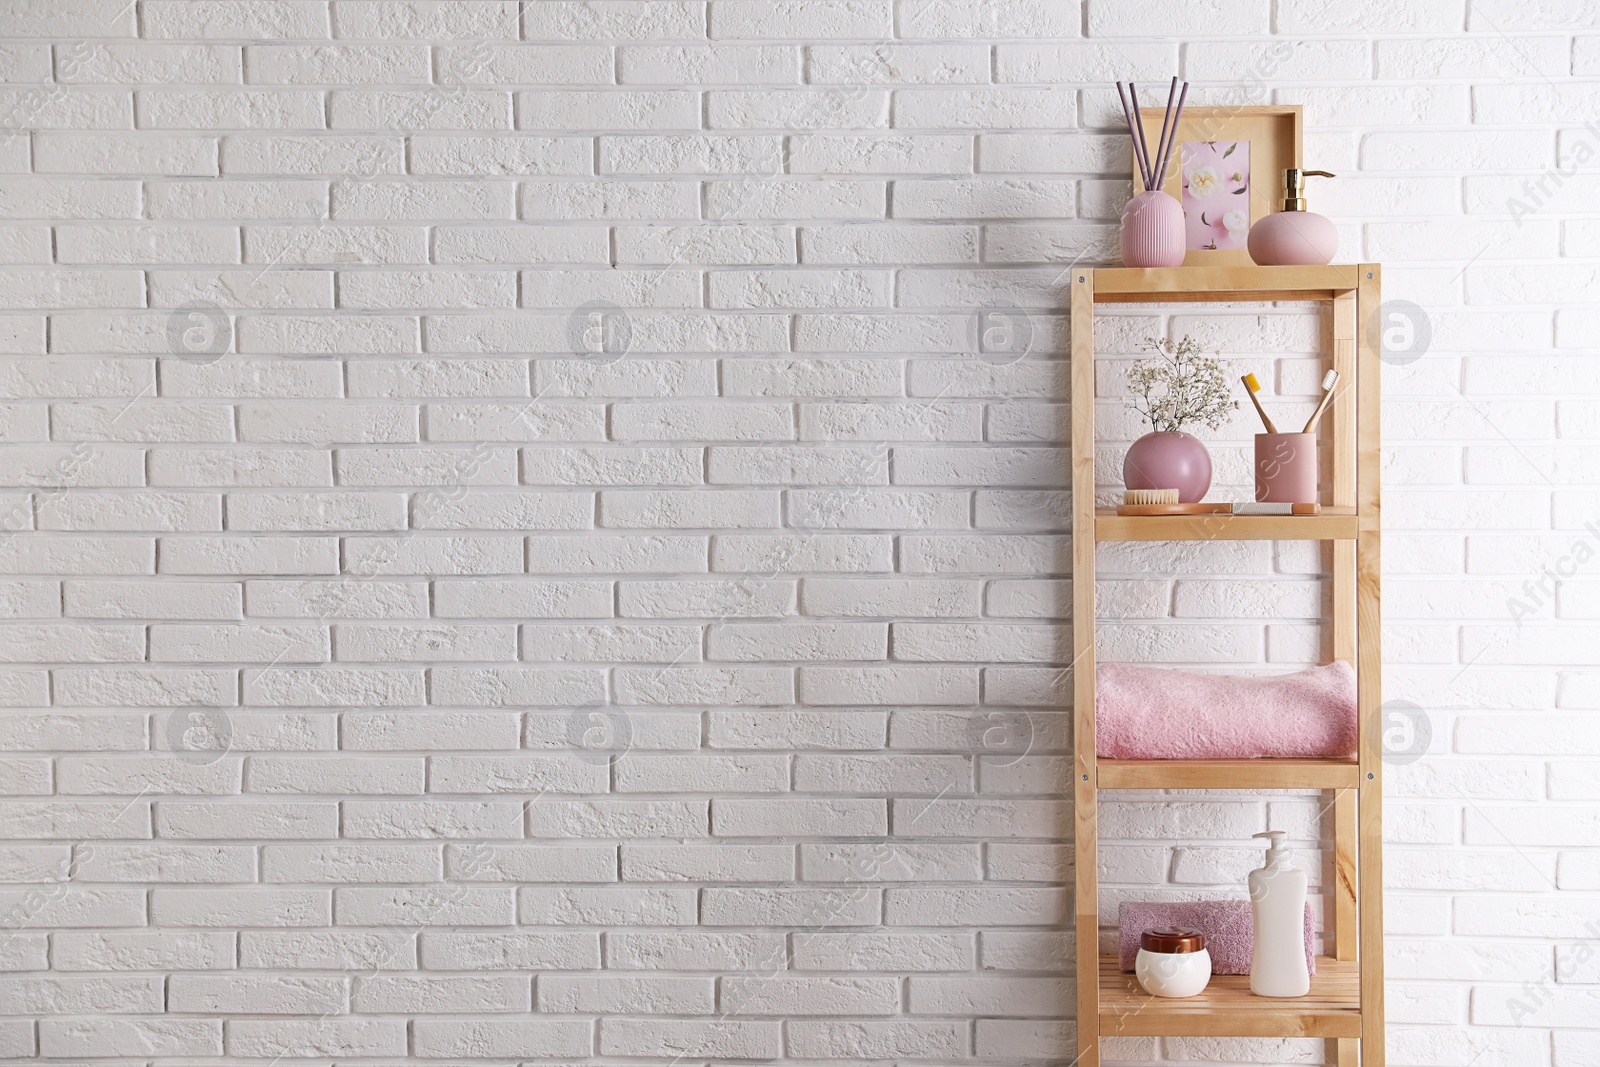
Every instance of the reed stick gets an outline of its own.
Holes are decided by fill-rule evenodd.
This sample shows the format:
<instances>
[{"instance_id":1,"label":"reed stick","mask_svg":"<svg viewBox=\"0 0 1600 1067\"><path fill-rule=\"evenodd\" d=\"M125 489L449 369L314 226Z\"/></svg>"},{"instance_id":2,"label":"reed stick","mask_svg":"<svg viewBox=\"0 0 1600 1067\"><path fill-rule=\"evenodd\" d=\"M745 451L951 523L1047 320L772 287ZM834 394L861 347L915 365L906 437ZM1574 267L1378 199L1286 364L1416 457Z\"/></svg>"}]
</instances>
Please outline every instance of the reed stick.
<instances>
[{"instance_id":1,"label":"reed stick","mask_svg":"<svg viewBox=\"0 0 1600 1067\"><path fill-rule=\"evenodd\" d=\"M1181 121L1181 117L1185 104L1189 83L1183 82L1172 124L1172 131L1160 164L1161 173L1163 176L1170 161L1171 154L1176 141L1177 131Z\"/></svg>"},{"instance_id":2,"label":"reed stick","mask_svg":"<svg viewBox=\"0 0 1600 1067\"><path fill-rule=\"evenodd\" d=\"M1128 125L1134 158L1143 183L1148 190L1150 172L1147 160L1143 157L1138 138L1134 131L1134 123L1122 85L1120 81L1115 83Z\"/></svg>"},{"instance_id":3,"label":"reed stick","mask_svg":"<svg viewBox=\"0 0 1600 1067\"><path fill-rule=\"evenodd\" d=\"M1130 81L1129 89L1132 100L1132 113L1137 136L1146 161L1146 169L1143 176L1146 191L1150 191L1154 173L1148 168L1151 159L1144 132L1143 124L1138 101L1136 85Z\"/></svg>"},{"instance_id":4,"label":"reed stick","mask_svg":"<svg viewBox=\"0 0 1600 1067\"><path fill-rule=\"evenodd\" d=\"M1153 178L1158 188L1162 184L1164 176L1168 134L1171 123L1174 100L1177 94L1178 77L1174 76L1169 89L1169 95L1157 148L1157 166L1152 172Z\"/></svg>"}]
</instances>

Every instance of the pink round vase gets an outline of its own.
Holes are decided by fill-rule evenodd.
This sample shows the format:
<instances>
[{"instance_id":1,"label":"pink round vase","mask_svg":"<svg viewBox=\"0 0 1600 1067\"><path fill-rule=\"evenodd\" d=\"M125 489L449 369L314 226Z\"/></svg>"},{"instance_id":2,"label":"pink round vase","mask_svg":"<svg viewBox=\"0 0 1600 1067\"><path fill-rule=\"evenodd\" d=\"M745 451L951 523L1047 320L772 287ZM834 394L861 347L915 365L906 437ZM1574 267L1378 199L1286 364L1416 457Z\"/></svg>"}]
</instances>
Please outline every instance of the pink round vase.
<instances>
[{"instance_id":1,"label":"pink round vase","mask_svg":"<svg viewBox=\"0 0 1600 1067\"><path fill-rule=\"evenodd\" d=\"M1121 224L1121 257L1127 267L1181 267L1186 254L1183 210L1179 200L1161 191L1145 191L1129 200L1123 212Z\"/></svg>"},{"instance_id":2,"label":"pink round vase","mask_svg":"<svg viewBox=\"0 0 1600 1067\"><path fill-rule=\"evenodd\" d=\"M1179 489L1179 503L1199 503L1209 489L1212 476L1212 466L1208 451L1198 439L1183 432L1165 431L1149 433L1134 442L1125 456L1123 467L1124 484L1127 489Z\"/></svg>"}]
</instances>

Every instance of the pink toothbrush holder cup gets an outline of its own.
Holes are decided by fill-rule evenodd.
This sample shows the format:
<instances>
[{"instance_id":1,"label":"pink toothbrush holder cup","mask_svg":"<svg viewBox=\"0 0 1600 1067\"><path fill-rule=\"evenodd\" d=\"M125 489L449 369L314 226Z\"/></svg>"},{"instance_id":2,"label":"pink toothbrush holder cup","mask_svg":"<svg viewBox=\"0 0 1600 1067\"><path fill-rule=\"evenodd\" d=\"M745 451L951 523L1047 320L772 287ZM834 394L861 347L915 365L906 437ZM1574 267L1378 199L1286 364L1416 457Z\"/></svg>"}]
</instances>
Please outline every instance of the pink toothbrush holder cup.
<instances>
[{"instance_id":1,"label":"pink toothbrush holder cup","mask_svg":"<svg viewBox=\"0 0 1600 1067\"><path fill-rule=\"evenodd\" d=\"M1318 456L1316 436L1312 433L1255 434L1255 458L1256 498L1257 502L1318 503Z\"/></svg>"}]
</instances>

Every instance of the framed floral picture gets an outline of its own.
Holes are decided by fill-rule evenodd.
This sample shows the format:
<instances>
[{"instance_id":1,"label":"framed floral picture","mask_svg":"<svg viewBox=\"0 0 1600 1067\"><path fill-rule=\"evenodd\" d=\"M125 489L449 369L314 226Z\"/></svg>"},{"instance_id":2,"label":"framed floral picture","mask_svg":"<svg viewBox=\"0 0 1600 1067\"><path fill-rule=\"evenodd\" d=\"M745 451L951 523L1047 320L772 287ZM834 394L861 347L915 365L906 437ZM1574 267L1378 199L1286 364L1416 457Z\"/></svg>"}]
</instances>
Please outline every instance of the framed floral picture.
<instances>
[{"instance_id":1,"label":"framed floral picture","mask_svg":"<svg viewBox=\"0 0 1600 1067\"><path fill-rule=\"evenodd\" d=\"M1161 180L1161 189L1181 201L1185 219L1186 253L1183 265L1250 265L1246 242L1250 226L1267 214L1282 208L1285 169L1301 166L1302 134L1302 108L1298 105L1185 107L1175 135L1176 146ZM1141 114L1146 130L1160 130L1165 108L1142 108Z\"/></svg>"}]
</instances>

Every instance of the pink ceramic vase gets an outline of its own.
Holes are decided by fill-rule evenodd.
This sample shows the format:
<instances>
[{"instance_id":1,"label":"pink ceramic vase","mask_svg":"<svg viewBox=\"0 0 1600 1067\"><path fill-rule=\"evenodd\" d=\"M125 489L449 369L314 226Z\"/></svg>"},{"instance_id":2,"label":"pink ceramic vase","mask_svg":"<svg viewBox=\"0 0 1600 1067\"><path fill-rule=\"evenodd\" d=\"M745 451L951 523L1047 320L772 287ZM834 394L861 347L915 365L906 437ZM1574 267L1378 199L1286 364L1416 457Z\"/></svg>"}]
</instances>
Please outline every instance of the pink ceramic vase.
<instances>
[{"instance_id":1,"label":"pink ceramic vase","mask_svg":"<svg viewBox=\"0 0 1600 1067\"><path fill-rule=\"evenodd\" d=\"M1145 191L1129 200L1123 212L1121 224L1121 258L1127 267L1181 267L1185 257L1184 215L1180 201L1162 191Z\"/></svg>"},{"instance_id":2,"label":"pink ceramic vase","mask_svg":"<svg viewBox=\"0 0 1600 1067\"><path fill-rule=\"evenodd\" d=\"M1209 489L1212 476L1212 466L1208 451L1197 438L1179 431L1164 431L1146 434L1132 444L1125 456L1123 467L1124 484L1127 489L1179 489L1179 503L1199 503Z\"/></svg>"}]
</instances>

